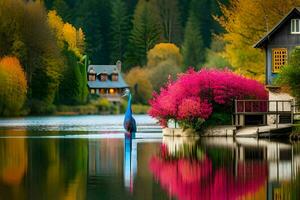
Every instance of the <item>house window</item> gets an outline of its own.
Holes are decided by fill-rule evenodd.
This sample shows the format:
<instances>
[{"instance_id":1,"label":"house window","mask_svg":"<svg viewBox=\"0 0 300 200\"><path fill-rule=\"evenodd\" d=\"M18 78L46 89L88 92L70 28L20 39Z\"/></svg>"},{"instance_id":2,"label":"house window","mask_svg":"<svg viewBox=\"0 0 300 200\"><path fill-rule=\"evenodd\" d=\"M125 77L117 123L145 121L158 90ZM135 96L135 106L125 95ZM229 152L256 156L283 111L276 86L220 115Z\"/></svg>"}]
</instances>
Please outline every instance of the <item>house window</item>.
<instances>
[{"instance_id":1,"label":"house window","mask_svg":"<svg viewBox=\"0 0 300 200\"><path fill-rule=\"evenodd\" d=\"M88 78L89 76L89 81L95 81L96 79L96 78L95 74L89 74Z\"/></svg>"},{"instance_id":2,"label":"house window","mask_svg":"<svg viewBox=\"0 0 300 200\"><path fill-rule=\"evenodd\" d=\"M107 79L107 74L101 74L100 77L101 82L102 81L106 81Z\"/></svg>"},{"instance_id":3,"label":"house window","mask_svg":"<svg viewBox=\"0 0 300 200\"><path fill-rule=\"evenodd\" d=\"M96 90L95 89L91 89L90 92L91 94L95 94Z\"/></svg>"},{"instance_id":4,"label":"house window","mask_svg":"<svg viewBox=\"0 0 300 200\"><path fill-rule=\"evenodd\" d=\"M112 74L112 81L118 81L118 74Z\"/></svg>"},{"instance_id":5,"label":"house window","mask_svg":"<svg viewBox=\"0 0 300 200\"><path fill-rule=\"evenodd\" d=\"M300 34L300 19L292 19L291 22L291 33L294 34Z\"/></svg>"},{"instance_id":6,"label":"house window","mask_svg":"<svg viewBox=\"0 0 300 200\"><path fill-rule=\"evenodd\" d=\"M273 64L272 72L274 73L278 73L280 71L281 67L287 64L287 49L285 48L277 48L272 50Z\"/></svg>"}]
</instances>

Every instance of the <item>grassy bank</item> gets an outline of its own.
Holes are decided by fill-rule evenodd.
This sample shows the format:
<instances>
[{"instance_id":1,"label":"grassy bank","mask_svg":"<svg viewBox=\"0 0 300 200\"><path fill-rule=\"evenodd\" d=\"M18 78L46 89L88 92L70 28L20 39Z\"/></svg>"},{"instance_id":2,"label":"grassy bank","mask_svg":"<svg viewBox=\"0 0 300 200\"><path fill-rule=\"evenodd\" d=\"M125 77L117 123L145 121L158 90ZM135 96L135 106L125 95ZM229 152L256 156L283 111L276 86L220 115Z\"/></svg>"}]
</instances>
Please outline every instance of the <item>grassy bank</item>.
<instances>
[{"instance_id":1,"label":"grassy bank","mask_svg":"<svg viewBox=\"0 0 300 200\"><path fill-rule=\"evenodd\" d=\"M100 99L102 100L93 101L86 105L71 106L67 105L62 105L56 106L54 110L53 115L84 115L101 114L105 115L110 114L120 114L125 113L127 106L127 102L123 101L119 104L112 103L104 99ZM134 104L132 106L132 110L134 114L146 114L148 111L150 107L148 105Z\"/></svg>"}]
</instances>

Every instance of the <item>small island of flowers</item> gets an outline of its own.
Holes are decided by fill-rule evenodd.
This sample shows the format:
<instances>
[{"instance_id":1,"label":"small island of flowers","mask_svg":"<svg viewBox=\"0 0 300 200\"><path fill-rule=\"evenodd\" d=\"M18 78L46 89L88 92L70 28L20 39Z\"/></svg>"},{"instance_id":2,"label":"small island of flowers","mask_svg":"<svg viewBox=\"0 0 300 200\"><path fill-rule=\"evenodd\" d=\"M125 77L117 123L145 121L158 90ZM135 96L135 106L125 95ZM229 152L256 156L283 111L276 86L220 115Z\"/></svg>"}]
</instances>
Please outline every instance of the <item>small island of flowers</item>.
<instances>
[{"instance_id":1,"label":"small island of flowers","mask_svg":"<svg viewBox=\"0 0 300 200\"><path fill-rule=\"evenodd\" d=\"M151 108L149 111L150 116L156 118L163 127L167 127L169 120L173 120L179 124L183 128L190 128L200 133L204 128L209 126L229 124L231 123L231 117L233 109L233 100L243 100L247 99L252 100L268 100L268 93L263 85L257 81L236 74L228 70L204 69L197 71L190 69L186 73L178 75L177 81L168 80L170 81L160 90L160 93L154 93L153 97L150 101Z\"/></svg>"}]
</instances>

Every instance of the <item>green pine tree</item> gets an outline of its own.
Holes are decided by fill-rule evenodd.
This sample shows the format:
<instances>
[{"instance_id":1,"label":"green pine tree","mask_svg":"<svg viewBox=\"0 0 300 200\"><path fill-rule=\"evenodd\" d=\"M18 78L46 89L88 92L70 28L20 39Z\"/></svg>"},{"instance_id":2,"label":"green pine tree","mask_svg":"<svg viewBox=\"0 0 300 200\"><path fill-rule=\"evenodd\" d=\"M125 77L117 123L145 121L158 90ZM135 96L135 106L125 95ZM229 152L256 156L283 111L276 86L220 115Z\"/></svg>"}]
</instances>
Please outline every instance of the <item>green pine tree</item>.
<instances>
[{"instance_id":1,"label":"green pine tree","mask_svg":"<svg viewBox=\"0 0 300 200\"><path fill-rule=\"evenodd\" d=\"M178 0L154 0L153 3L155 9L158 14L163 31L162 33L162 37L166 42L170 43L181 44L182 38L182 28L180 20L180 12L178 6Z\"/></svg>"},{"instance_id":2,"label":"green pine tree","mask_svg":"<svg viewBox=\"0 0 300 200\"><path fill-rule=\"evenodd\" d=\"M205 58L205 54L204 47L201 35L198 24L198 21L196 17L192 12L188 19L185 30L184 41L182 48L183 57L184 61L184 70L191 66L196 68L201 64L203 64Z\"/></svg>"},{"instance_id":3,"label":"green pine tree","mask_svg":"<svg viewBox=\"0 0 300 200\"><path fill-rule=\"evenodd\" d=\"M126 49L126 48L128 41L130 22L128 13L125 2L122 0L115 0L112 2L111 23L111 38L112 36L111 45L111 63L115 63L118 60L124 60L124 56Z\"/></svg>"},{"instance_id":4,"label":"green pine tree","mask_svg":"<svg viewBox=\"0 0 300 200\"><path fill-rule=\"evenodd\" d=\"M133 23L133 28L130 35L129 39L129 43L126 56L125 65L127 70L134 66L144 66L147 61L147 52L155 46L158 42L160 38L161 31L161 27L159 23L159 19L154 10L152 4L148 1L144 0L140 0L137 5L134 16Z\"/></svg>"}]
</instances>

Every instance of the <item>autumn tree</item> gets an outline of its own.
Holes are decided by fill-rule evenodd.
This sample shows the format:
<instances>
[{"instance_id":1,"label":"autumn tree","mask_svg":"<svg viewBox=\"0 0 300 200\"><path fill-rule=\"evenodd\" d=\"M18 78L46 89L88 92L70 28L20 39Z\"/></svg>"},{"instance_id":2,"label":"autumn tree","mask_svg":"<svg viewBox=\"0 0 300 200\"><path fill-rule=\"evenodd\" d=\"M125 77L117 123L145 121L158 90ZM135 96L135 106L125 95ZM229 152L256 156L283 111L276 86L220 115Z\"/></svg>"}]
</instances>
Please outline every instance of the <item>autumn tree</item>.
<instances>
[{"instance_id":1,"label":"autumn tree","mask_svg":"<svg viewBox=\"0 0 300 200\"><path fill-rule=\"evenodd\" d=\"M16 57L5 57L0 60L0 116L18 115L20 111L23 107L26 99L27 89L27 83L25 74L21 65L19 61Z\"/></svg>"},{"instance_id":2,"label":"autumn tree","mask_svg":"<svg viewBox=\"0 0 300 200\"><path fill-rule=\"evenodd\" d=\"M28 93L29 101L29 105L34 105L41 104L36 109L42 109L52 104L57 88L58 88L62 64L60 55L55 38L52 33L47 21L47 14L43 5L40 1L2 0L0 4L0 56L11 55L18 57L26 73L29 88Z\"/></svg>"},{"instance_id":3,"label":"autumn tree","mask_svg":"<svg viewBox=\"0 0 300 200\"><path fill-rule=\"evenodd\" d=\"M87 94L87 84L85 67L78 61L83 57L85 37L83 32L81 28L77 29L72 25L68 23L63 21L61 17L57 15L56 11L50 11L48 14L48 21L52 29L56 36L58 43L60 47L62 56L63 56L64 66L62 74L61 83L59 87L59 92L57 93L56 104L66 104L71 105L82 104L86 102Z\"/></svg>"},{"instance_id":4,"label":"autumn tree","mask_svg":"<svg viewBox=\"0 0 300 200\"><path fill-rule=\"evenodd\" d=\"M198 22L196 17L191 11L191 14L188 19L185 30L184 40L182 48L183 57L184 65L184 70L191 66L193 67L197 67L201 64L203 64L205 57L205 49L203 43L203 42L200 31L198 27Z\"/></svg>"},{"instance_id":5,"label":"autumn tree","mask_svg":"<svg viewBox=\"0 0 300 200\"><path fill-rule=\"evenodd\" d=\"M157 91L170 79L168 78L174 78L175 80L177 73L181 72L182 60L182 56L180 52L180 50L175 44L167 43L160 43L156 45L155 46L155 47L149 51L147 55L148 61L146 67L148 76L154 90Z\"/></svg>"},{"instance_id":6,"label":"autumn tree","mask_svg":"<svg viewBox=\"0 0 300 200\"><path fill-rule=\"evenodd\" d=\"M147 63L147 67L152 68L157 67L158 64L166 60L172 60L176 66L181 66L182 64L182 55L180 54L180 50L175 44L169 43L160 43L156 45L155 45L153 49L149 50L147 54L147 58L148 62Z\"/></svg>"},{"instance_id":7,"label":"autumn tree","mask_svg":"<svg viewBox=\"0 0 300 200\"><path fill-rule=\"evenodd\" d=\"M151 49L158 43L160 36L161 32L161 28L159 23L158 16L156 15L152 5L149 1L144 0L140 0L137 5L134 16L133 23L133 28L130 35L129 39L128 50L126 57L126 64L127 70L134 66L144 66L147 61L147 52Z\"/></svg>"},{"instance_id":8,"label":"autumn tree","mask_svg":"<svg viewBox=\"0 0 300 200\"><path fill-rule=\"evenodd\" d=\"M112 2L111 23L111 33L112 37L111 44L111 63L115 63L118 60L124 60L124 57L128 41L128 38L130 29L130 21L128 13L125 2L122 0L115 0Z\"/></svg>"},{"instance_id":9,"label":"autumn tree","mask_svg":"<svg viewBox=\"0 0 300 200\"><path fill-rule=\"evenodd\" d=\"M226 43L224 54L236 71L247 76L254 77L262 82L264 79L264 54L261 50L255 49L252 46L279 21L287 14L290 9L300 4L300 0L288 0L283 2L280 0L259 0L255 1L249 0L232 0L228 6L222 6L222 12L224 16L219 17L218 20L227 33L223 34L223 39Z\"/></svg>"},{"instance_id":10,"label":"autumn tree","mask_svg":"<svg viewBox=\"0 0 300 200\"><path fill-rule=\"evenodd\" d=\"M136 68L132 68L128 73L125 78L126 81L132 89L133 90L132 92L134 97L133 99L135 103L147 104L149 99L151 98L153 89L152 90L152 86L148 78L148 75L146 70L139 67L134 67Z\"/></svg>"}]
</instances>

